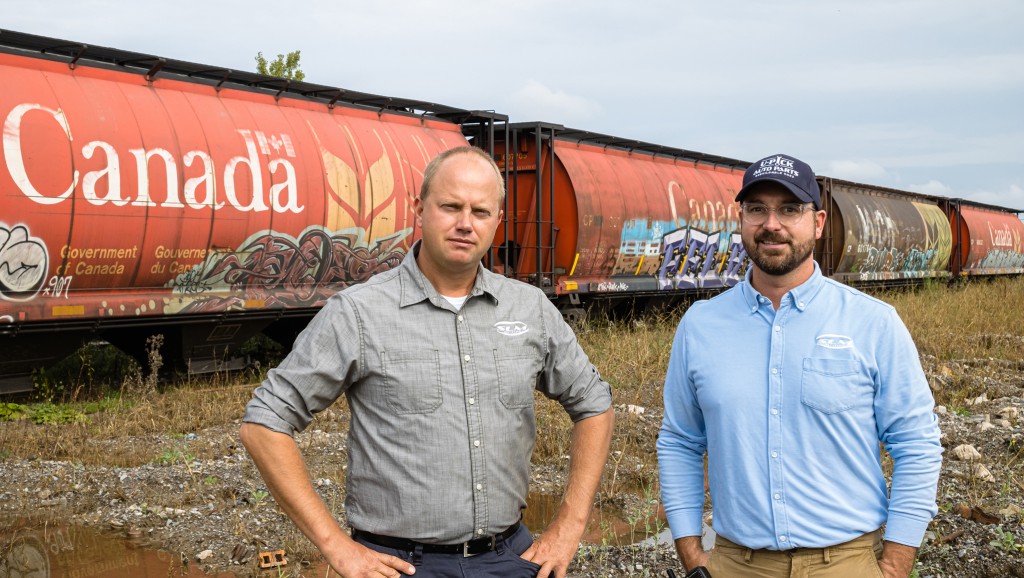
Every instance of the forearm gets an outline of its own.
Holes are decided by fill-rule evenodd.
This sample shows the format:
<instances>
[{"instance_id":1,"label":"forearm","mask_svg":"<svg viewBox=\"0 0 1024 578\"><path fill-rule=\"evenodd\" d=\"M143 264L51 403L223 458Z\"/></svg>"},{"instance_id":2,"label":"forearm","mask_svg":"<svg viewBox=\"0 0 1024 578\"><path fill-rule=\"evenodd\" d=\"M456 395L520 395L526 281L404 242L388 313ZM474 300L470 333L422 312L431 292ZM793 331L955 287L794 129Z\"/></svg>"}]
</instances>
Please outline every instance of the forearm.
<instances>
[{"instance_id":1,"label":"forearm","mask_svg":"<svg viewBox=\"0 0 1024 578\"><path fill-rule=\"evenodd\" d=\"M243 423L240 432L242 442L256 465L276 502L301 531L322 551L329 550L334 546L343 545L351 540L338 524L313 487L303 459L295 442L291 436L273 431L258 424Z\"/></svg>"},{"instance_id":2,"label":"forearm","mask_svg":"<svg viewBox=\"0 0 1024 578\"><path fill-rule=\"evenodd\" d=\"M594 498L608 457L614 423L614 409L609 409L604 413L581 420L574 424L570 449L570 470L565 494L554 521L560 524L567 524L577 530L581 536L592 508Z\"/></svg>"},{"instance_id":3,"label":"forearm","mask_svg":"<svg viewBox=\"0 0 1024 578\"><path fill-rule=\"evenodd\" d=\"M675 546L680 559L685 569L688 571L699 566L706 566L708 555L703 551L702 536L685 536L675 540Z\"/></svg>"}]
</instances>

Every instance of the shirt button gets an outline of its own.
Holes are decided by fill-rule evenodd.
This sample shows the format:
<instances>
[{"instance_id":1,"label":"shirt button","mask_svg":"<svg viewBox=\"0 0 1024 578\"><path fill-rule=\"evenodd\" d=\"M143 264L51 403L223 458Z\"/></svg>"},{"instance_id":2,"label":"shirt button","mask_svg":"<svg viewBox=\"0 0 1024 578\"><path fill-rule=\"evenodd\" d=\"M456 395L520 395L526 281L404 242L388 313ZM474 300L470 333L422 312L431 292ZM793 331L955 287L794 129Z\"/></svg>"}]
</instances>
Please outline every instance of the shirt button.
<instances>
[{"instance_id":1,"label":"shirt button","mask_svg":"<svg viewBox=\"0 0 1024 578\"><path fill-rule=\"evenodd\" d=\"M779 411L777 408L772 408L771 411L772 415L778 415Z\"/></svg>"},{"instance_id":2,"label":"shirt button","mask_svg":"<svg viewBox=\"0 0 1024 578\"><path fill-rule=\"evenodd\" d=\"M780 543L781 542L785 542L787 541L787 537L785 536L779 536Z\"/></svg>"},{"instance_id":3,"label":"shirt button","mask_svg":"<svg viewBox=\"0 0 1024 578\"><path fill-rule=\"evenodd\" d=\"M777 332L781 331L781 327L776 325L775 327L774 325L774 331Z\"/></svg>"},{"instance_id":4,"label":"shirt button","mask_svg":"<svg viewBox=\"0 0 1024 578\"><path fill-rule=\"evenodd\" d=\"M776 368L772 368L771 372L773 375L778 374L778 369ZM468 358L467 356L467 360L468 362Z\"/></svg>"},{"instance_id":5,"label":"shirt button","mask_svg":"<svg viewBox=\"0 0 1024 578\"><path fill-rule=\"evenodd\" d=\"M776 493L775 495L774 493L774 499L779 500L780 500L781 497L780 494Z\"/></svg>"},{"instance_id":6,"label":"shirt button","mask_svg":"<svg viewBox=\"0 0 1024 578\"><path fill-rule=\"evenodd\" d=\"M469 398L468 399L468 403L471 405L475 404L475 398L471 397Z\"/></svg>"},{"instance_id":7,"label":"shirt button","mask_svg":"<svg viewBox=\"0 0 1024 578\"><path fill-rule=\"evenodd\" d=\"M481 535L484 534L485 530L481 528L480 528L478 529L477 530L477 534Z\"/></svg>"},{"instance_id":8,"label":"shirt button","mask_svg":"<svg viewBox=\"0 0 1024 578\"><path fill-rule=\"evenodd\" d=\"M463 320L463 316L461 315L460 314L457 318L459 322L462 322Z\"/></svg>"},{"instance_id":9,"label":"shirt button","mask_svg":"<svg viewBox=\"0 0 1024 578\"><path fill-rule=\"evenodd\" d=\"M477 490L482 490L482 484L477 484L476 487Z\"/></svg>"},{"instance_id":10,"label":"shirt button","mask_svg":"<svg viewBox=\"0 0 1024 578\"><path fill-rule=\"evenodd\" d=\"M479 440L475 440L473 443L475 447L479 447L480 446L480 442Z\"/></svg>"},{"instance_id":11,"label":"shirt button","mask_svg":"<svg viewBox=\"0 0 1024 578\"><path fill-rule=\"evenodd\" d=\"M471 357L469 355L465 355L464 358L465 361L470 361Z\"/></svg>"},{"instance_id":12,"label":"shirt button","mask_svg":"<svg viewBox=\"0 0 1024 578\"><path fill-rule=\"evenodd\" d=\"M804 308L805 307L805 303L801 301L797 303L800 308Z\"/></svg>"},{"instance_id":13,"label":"shirt button","mask_svg":"<svg viewBox=\"0 0 1024 578\"><path fill-rule=\"evenodd\" d=\"M777 458L778 457L778 453L776 451L772 451L771 453L771 457L773 458Z\"/></svg>"}]
</instances>

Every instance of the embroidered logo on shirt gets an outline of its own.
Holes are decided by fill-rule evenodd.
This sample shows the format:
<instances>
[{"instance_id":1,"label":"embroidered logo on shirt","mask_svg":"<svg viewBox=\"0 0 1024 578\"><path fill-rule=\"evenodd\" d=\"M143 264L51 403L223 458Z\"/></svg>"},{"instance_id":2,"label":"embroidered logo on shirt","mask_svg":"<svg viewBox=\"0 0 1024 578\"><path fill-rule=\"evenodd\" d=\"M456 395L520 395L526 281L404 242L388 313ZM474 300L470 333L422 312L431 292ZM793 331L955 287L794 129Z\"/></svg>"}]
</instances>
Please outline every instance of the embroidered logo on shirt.
<instances>
[{"instance_id":1,"label":"embroidered logo on shirt","mask_svg":"<svg viewBox=\"0 0 1024 578\"><path fill-rule=\"evenodd\" d=\"M853 348L853 339L847 336L834 334L824 334L816 337L816 345L830 349L849 349Z\"/></svg>"},{"instance_id":2,"label":"embroidered logo on shirt","mask_svg":"<svg viewBox=\"0 0 1024 578\"><path fill-rule=\"evenodd\" d=\"M517 321L503 321L495 324L494 326L499 334L507 336L518 336L526 333L530 330L526 323Z\"/></svg>"}]
</instances>

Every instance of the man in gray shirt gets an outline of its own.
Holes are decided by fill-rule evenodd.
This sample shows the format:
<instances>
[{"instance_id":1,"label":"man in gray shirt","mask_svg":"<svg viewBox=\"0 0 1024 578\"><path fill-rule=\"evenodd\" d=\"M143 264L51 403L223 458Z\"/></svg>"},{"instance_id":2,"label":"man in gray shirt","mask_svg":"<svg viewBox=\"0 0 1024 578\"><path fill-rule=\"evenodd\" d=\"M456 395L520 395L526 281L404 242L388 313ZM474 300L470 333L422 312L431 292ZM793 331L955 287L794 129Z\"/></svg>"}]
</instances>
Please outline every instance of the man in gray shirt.
<instances>
[{"instance_id":1,"label":"man in gray shirt","mask_svg":"<svg viewBox=\"0 0 1024 578\"><path fill-rule=\"evenodd\" d=\"M491 246L502 215L504 182L490 155L470 146L443 152L428 165L415 211L422 235L399 267L334 295L297 340L291 354L269 374L246 408L240 436L277 502L343 578L417 576L564 577L581 539L607 456L613 424L610 391L553 305L539 289L486 271L479 262ZM535 543L519 521L528 491L530 459L536 435L533 402L535 388L561 404L574 422L569 477L563 501L552 522ZM326 408L346 393L351 411L345 508L352 538L339 525L315 491L292 434L307 427L316 413Z\"/></svg>"}]
</instances>

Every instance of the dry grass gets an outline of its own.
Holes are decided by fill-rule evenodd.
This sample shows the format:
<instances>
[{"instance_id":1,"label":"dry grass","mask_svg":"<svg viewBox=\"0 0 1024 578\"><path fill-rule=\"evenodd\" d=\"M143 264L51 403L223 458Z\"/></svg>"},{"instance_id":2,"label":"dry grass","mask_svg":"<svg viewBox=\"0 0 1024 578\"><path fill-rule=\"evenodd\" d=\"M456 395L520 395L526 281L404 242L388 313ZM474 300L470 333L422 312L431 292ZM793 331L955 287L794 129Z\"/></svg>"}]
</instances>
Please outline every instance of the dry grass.
<instances>
[{"instance_id":1,"label":"dry grass","mask_svg":"<svg viewBox=\"0 0 1024 578\"><path fill-rule=\"evenodd\" d=\"M159 394L152 393L132 398L125 396L106 411L89 415L88 420L77 423L37 425L26 420L0 423L0 459L6 456L128 466L154 462L166 452L187 451L199 459L220 451L215 447L167 447L166 438L229 424L239 419L253 387L251 380L247 383L188 384ZM662 409L662 387L673 336L680 312L621 322L595 321L577 328L581 343L612 388L614 403L618 409L609 468L602 490L603 495L649 489L657 480L654 446ZM969 363L977 369L983 361L1024 366L1024 278L966 283L952 287L933 285L914 291L885 293L878 296L896 306L925 357L933 357L939 363ZM538 397L537 412L538 436L533 463L554 467L565 467L572 424L556 404ZM935 390L938 403L954 405L984 389L977 381L955 373L950 387ZM346 407L342 402L318 417L315 428L334 432L347 426ZM136 451L102 452L104 440L137 438ZM162 446L147 442L147 438L163 436Z\"/></svg>"},{"instance_id":2,"label":"dry grass","mask_svg":"<svg viewBox=\"0 0 1024 578\"><path fill-rule=\"evenodd\" d=\"M958 407L974 397L988 392L993 377L1012 369L1024 372L1024 278L981 280L951 286L931 285L914 292L887 293L878 296L895 306L914 338L927 370L938 375L939 382L932 385L937 404Z\"/></svg>"},{"instance_id":3,"label":"dry grass","mask_svg":"<svg viewBox=\"0 0 1024 578\"><path fill-rule=\"evenodd\" d=\"M37 424L25 419L0 423L0 452L7 456L35 459L68 461L73 463L132 466L173 458L176 452L202 458L224 455L222 449L205 444L187 448L183 438L186 434L230 423L240 418L245 404L251 396L252 385L236 384L216 387L185 386L158 394L154 393L133 399L123 398L107 402L105 411L90 414L74 423ZM105 442L120 440L114 452L104 451ZM167 436L180 443L168 445ZM137 443L123 443L132 439Z\"/></svg>"},{"instance_id":4,"label":"dry grass","mask_svg":"<svg viewBox=\"0 0 1024 578\"><path fill-rule=\"evenodd\" d=\"M944 285L929 285L918 291L883 294L878 296L895 306L914 338L921 353L935 356L941 360L997 359L1012 360L1024 360L1024 278L1017 278L963 283L948 287Z\"/></svg>"},{"instance_id":5,"label":"dry grass","mask_svg":"<svg viewBox=\"0 0 1024 578\"><path fill-rule=\"evenodd\" d=\"M609 462L609 470L601 490L603 496L611 497L623 492L640 493L651 488L657 480L656 462L653 450L660 421L663 382L675 329L679 319L678 314L653 316L647 318L613 323L601 320L578 327L577 331L581 344L600 371L603 378L612 385L613 403L618 409ZM568 455L571 423L557 404L538 397L537 412L538 438L534 453L534 464L556 465Z\"/></svg>"}]
</instances>

